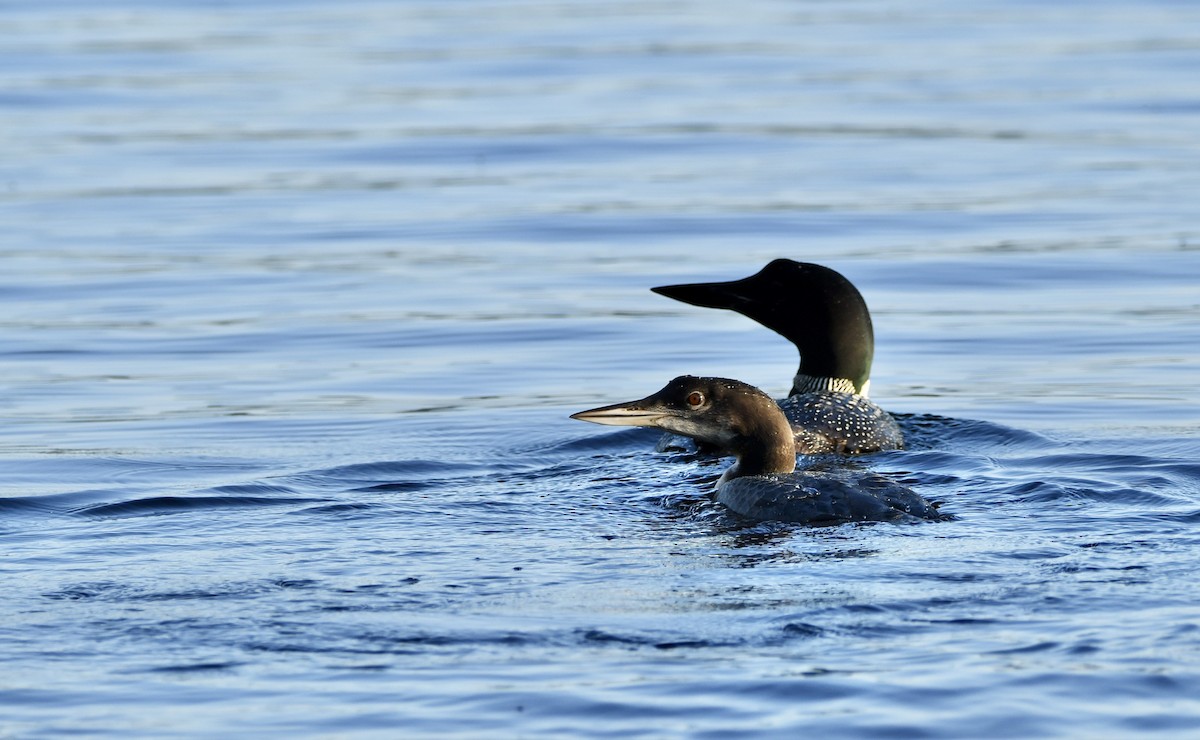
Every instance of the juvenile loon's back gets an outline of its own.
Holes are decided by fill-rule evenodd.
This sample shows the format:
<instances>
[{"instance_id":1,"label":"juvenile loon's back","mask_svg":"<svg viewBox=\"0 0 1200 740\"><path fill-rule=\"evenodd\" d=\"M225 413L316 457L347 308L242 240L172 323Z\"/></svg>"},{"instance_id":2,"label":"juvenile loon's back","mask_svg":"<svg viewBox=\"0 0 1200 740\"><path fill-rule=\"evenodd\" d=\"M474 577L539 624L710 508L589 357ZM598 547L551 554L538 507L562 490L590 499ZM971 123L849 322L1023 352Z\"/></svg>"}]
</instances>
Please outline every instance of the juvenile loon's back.
<instances>
[{"instance_id":1,"label":"juvenile loon's back","mask_svg":"<svg viewBox=\"0 0 1200 740\"><path fill-rule=\"evenodd\" d=\"M755 519L816 524L829 524L860 521L893 521L942 520L951 518L940 513L935 506L909 488L870 472L841 470L837 471L799 471L785 474L734 478L721 484L716 499L737 514Z\"/></svg>"}]
</instances>

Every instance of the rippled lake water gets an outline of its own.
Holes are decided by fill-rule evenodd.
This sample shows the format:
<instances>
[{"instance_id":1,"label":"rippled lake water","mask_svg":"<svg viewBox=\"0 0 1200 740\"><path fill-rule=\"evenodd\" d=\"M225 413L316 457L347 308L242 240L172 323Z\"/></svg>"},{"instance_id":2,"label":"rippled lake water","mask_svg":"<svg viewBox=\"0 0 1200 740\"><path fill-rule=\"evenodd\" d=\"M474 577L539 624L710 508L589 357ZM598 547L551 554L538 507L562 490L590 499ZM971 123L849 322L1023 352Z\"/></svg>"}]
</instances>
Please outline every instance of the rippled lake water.
<instances>
[{"instance_id":1,"label":"rippled lake water","mask_svg":"<svg viewBox=\"0 0 1200 740\"><path fill-rule=\"evenodd\" d=\"M1200 6L1183 2L620 2L200 2L49 2L0 5L0 354L5 382L0 433L0 737L442 736L1183 737L1200 732L1200 74ZM705 496L720 462L654 452L654 432L595 428L565 418L575 410L645 395L679 373L733 376L782 395L796 367L793 348L747 319L674 303L648 292L655 284L743 277L777 256L828 264L858 284L876 316L875 400L902 417L910 448L856 460L937 500L958 519L934 524L809 527L740 521Z\"/></svg>"}]
</instances>

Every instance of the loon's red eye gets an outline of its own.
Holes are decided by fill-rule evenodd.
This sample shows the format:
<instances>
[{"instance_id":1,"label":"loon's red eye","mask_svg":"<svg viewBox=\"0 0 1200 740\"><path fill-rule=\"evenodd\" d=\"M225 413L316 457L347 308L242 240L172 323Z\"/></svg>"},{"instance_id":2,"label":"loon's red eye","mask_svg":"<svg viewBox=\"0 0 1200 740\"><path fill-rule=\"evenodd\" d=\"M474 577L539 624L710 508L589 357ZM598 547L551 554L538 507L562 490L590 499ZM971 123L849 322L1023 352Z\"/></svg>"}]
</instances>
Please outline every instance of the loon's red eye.
<instances>
[{"instance_id":1,"label":"loon's red eye","mask_svg":"<svg viewBox=\"0 0 1200 740\"><path fill-rule=\"evenodd\" d=\"M686 399L689 406L694 407L698 407L704 403L704 395L698 391L692 391Z\"/></svg>"}]
</instances>

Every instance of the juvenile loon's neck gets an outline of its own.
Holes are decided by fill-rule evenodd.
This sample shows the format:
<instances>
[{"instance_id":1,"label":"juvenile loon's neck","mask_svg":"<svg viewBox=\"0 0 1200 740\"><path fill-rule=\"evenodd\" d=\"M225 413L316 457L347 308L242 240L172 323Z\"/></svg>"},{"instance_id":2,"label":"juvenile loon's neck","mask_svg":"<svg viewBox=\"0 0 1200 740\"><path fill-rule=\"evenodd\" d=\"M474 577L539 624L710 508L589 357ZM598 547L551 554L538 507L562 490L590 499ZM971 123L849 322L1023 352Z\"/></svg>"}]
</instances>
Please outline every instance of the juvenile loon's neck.
<instances>
[{"instance_id":1,"label":"juvenile loon's neck","mask_svg":"<svg viewBox=\"0 0 1200 740\"><path fill-rule=\"evenodd\" d=\"M723 474L721 483L739 477L789 473L795 471L796 451L793 432L787 419L773 400L760 392L754 402L760 413L746 415L741 421L738 432L732 441L731 447L737 459L734 465Z\"/></svg>"},{"instance_id":2,"label":"juvenile loon's neck","mask_svg":"<svg viewBox=\"0 0 1200 740\"><path fill-rule=\"evenodd\" d=\"M795 470L796 454L789 426L787 440L771 440L771 444L757 445L744 449L731 469L734 473L730 477L749 475L763 475L789 473Z\"/></svg>"},{"instance_id":3,"label":"juvenile loon's neck","mask_svg":"<svg viewBox=\"0 0 1200 740\"><path fill-rule=\"evenodd\" d=\"M861 390L857 390L852 380L845 378L817 377L798 372L795 376L789 396L823 391L850 393L868 397L870 381L866 380L863 384Z\"/></svg>"},{"instance_id":4,"label":"juvenile loon's neck","mask_svg":"<svg viewBox=\"0 0 1200 740\"><path fill-rule=\"evenodd\" d=\"M718 487L730 480L740 477L792 473L795 469L796 456L794 443L789 440L786 444L774 444L767 446L744 449L738 456L734 464L724 471L717 483Z\"/></svg>"}]
</instances>

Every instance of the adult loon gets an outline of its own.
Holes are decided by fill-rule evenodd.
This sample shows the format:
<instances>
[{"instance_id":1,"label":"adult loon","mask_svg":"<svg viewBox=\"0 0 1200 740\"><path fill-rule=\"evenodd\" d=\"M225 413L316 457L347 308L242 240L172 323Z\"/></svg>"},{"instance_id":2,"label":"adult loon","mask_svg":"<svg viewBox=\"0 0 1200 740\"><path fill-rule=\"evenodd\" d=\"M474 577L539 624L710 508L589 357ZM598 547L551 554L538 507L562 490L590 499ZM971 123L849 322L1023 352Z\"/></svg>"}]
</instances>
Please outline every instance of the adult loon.
<instances>
[{"instance_id":1,"label":"adult loon","mask_svg":"<svg viewBox=\"0 0 1200 740\"><path fill-rule=\"evenodd\" d=\"M573 414L571 418L607 425L655 427L688 436L735 454L736 462L719 478L716 499L738 514L756 519L821 524L855 521L904 521L945 519L931 503L909 489L873 473L843 469L832 471L795 471L796 456L791 425L775 401L759 389L731 379L681 376L645 399L601 407Z\"/></svg>"},{"instance_id":2,"label":"adult loon","mask_svg":"<svg viewBox=\"0 0 1200 740\"><path fill-rule=\"evenodd\" d=\"M793 428L796 452L856 454L903 448L903 434L893 417L867 398L874 350L873 328L867 305L856 287L837 271L815 264L776 259L752 276L737 281L673 285L651 288L654 292L693 305L734 310L768 327L791 341L800 352L800 364L788 397L779 402Z\"/></svg>"}]
</instances>

